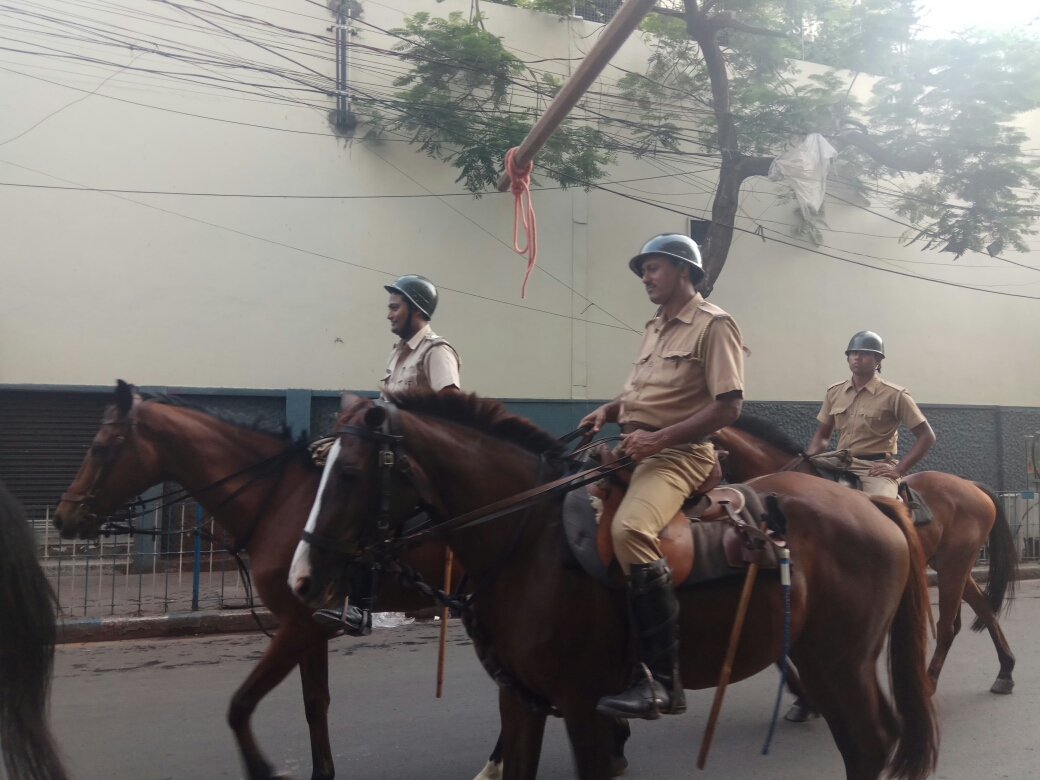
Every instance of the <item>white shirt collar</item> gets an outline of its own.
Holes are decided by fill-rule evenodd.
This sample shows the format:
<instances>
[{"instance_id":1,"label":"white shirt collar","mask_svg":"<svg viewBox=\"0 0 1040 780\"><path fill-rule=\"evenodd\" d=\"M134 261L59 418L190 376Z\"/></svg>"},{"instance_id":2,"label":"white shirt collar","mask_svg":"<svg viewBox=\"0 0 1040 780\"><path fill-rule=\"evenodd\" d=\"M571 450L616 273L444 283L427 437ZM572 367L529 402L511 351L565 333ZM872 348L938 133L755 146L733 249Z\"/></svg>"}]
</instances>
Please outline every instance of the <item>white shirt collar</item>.
<instances>
[{"instance_id":1,"label":"white shirt collar","mask_svg":"<svg viewBox=\"0 0 1040 780\"><path fill-rule=\"evenodd\" d=\"M414 351L427 337L432 335L432 330L430 325L428 322L426 325L414 334L412 338L407 341L408 348Z\"/></svg>"}]
</instances>

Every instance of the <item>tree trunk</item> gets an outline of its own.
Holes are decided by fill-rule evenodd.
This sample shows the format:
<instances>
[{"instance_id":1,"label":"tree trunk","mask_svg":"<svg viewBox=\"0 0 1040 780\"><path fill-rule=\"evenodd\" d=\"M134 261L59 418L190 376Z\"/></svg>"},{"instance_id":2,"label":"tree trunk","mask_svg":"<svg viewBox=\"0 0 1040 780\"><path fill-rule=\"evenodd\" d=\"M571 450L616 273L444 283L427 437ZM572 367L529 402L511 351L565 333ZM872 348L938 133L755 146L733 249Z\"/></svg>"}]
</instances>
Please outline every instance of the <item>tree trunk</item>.
<instances>
[{"instance_id":1,"label":"tree trunk","mask_svg":"<svg viewBox=\"0 0 1040 780\"><path fill-rule=\"evenodd\" d=\"M706 275L697 289L708 298L725 264L733 238L741 184L748 176L767 175L771 157L748 157L740 153L736 126L731 109L730 87L725 58L717 39L719 30L733 23L731 15L710 17L698 7L698 0L685 0L685 17L688 35L697 42L702 54L711 84L713 109L717 125L717 141L722 160L716 192L712 207L712 223L708 228L702 253Z\"/></svg>"}]
</instances>

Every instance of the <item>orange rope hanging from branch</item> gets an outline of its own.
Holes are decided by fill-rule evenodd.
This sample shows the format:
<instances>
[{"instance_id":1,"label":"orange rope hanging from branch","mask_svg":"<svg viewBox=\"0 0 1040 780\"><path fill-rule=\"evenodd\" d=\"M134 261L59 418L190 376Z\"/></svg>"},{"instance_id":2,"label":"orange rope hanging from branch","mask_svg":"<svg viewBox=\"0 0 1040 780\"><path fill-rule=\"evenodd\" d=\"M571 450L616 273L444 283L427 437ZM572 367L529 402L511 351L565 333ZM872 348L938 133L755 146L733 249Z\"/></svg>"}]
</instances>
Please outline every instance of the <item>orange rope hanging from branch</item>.
<instances>
[{"instance_id":1,"label":"orange rope hanging from branch","mask_svg":"<svg viewBox=\"0 0 1040 780\"><path fill-rule=\"evenodd\" d=\"M528 256L528 262L521 293L523 299L526 294L526 285L535 264L537 256L537 231L534 210L530 190L530 179L533 163L529 163L523 168L516 167L514 157L517 147L508 150L505 157L505 170L510 179L510 188L514 196L514 248L517 253ZM518 231L522 220L527 244L522 250L518 245Z\"/></svg>"}]
</instances>

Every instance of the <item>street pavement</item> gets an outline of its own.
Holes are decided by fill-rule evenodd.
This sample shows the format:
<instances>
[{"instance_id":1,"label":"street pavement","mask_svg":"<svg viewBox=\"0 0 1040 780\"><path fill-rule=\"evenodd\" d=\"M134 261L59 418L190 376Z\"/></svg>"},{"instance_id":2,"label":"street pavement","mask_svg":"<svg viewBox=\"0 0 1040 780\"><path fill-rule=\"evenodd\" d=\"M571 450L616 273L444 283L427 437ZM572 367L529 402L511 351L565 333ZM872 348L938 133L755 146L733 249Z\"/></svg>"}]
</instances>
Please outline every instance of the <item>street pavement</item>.
<instances>
[{"instance_id":1,"label":"street pavement","mask_svg":"<svg viewBox=\"0 0 1040 780\"><path fill-rule=\"evenodd\" d=\"M59 646L51 703L53 727L74 778L81 780L142 780L238 778L243 775L225 715L229 697L259 657L268 640L255 634L160 640L144 640ZM332 701L330 721L338 778L349 780L470 780L484 765L498 735L496 688L479 666L460 625L451 621L444 698L434 698L438 627L436 623L378 630L369 639L336 639L330 658ZM989 635L963 631L954 644L940 682L937 705L943 732L938 777L946 780L1039 779L1036 725L1040 720L1040 581L1023 582L1011 614L1002 621L1017 660L1015 693L1002 697L988 693L998 667ZM773 669L729 688L707 771L699 773L694 766L713 691L688 693L688 714L652 722L634 722L627 777L633 780L665 780L694 777L751 780L835 780L845 777L840 757L822 719L799 726L781 721L769 757L761 755L779 677ZM310 777L310 752L297 672L263 700L253 720L259 741L275 764L303 780ZM561 721L549 719L540 767L539 778L575 777ZM970 609L965 606L965 626L970 625Z\"/></svg>"}]
</instances>

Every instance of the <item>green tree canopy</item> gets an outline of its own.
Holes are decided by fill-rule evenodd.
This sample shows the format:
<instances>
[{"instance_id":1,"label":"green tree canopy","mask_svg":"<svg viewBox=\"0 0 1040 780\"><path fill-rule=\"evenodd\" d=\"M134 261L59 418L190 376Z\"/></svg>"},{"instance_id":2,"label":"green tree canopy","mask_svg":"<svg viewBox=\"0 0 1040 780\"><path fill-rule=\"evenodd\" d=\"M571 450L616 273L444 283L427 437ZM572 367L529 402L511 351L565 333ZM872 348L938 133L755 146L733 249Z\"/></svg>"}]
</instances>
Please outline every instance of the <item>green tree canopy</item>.
<instances>
[{"instance_id":1,"label":"green tree canopy","mask_svg":"<svg viewBox=\"0 0 1040 780\"><path fill-rule=\"evenodd\" d=\"M704 251L708 275L702 288L709 293L728 257L743 181L767 174L774 158L810 132L823 134L840 152L835 171L859 206L879 199L914 226L904 239L960 256L968 251L1027 251L1026 237L1033 234L1038 212L1034 202L1040 183L1040 159L1022 148L1027 139L1015 121L1040 105L1040 41L1015 33L970 32L940 40L919 38L912 0L663 0L642 25L650 53L644 72L626 74L618 83L619 102L609 111L598 111L590 99L557 133L538 159L539 174L563 185L594 186L620 152L637 156L663 154L714 155L718 161L718 179ZM411 66L394 84L400 89L392 109L368 112L375 132L402 131L426 153L458 167L460 180L476 195L494 186L506 149L518 144L559 86L558 80L525 64L476 18L434 19L424 12L407 20L398 49ZM802 58L828 67L824 72L798 73ZM617 3L591 0L599 15L609 17ZM856 100L854 85L870 83L870 99ZM796 235L813 237L812 225L797 225Z\"/></svg>"}]
</instances>

